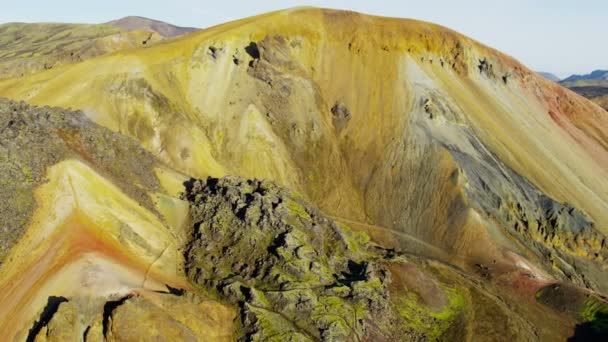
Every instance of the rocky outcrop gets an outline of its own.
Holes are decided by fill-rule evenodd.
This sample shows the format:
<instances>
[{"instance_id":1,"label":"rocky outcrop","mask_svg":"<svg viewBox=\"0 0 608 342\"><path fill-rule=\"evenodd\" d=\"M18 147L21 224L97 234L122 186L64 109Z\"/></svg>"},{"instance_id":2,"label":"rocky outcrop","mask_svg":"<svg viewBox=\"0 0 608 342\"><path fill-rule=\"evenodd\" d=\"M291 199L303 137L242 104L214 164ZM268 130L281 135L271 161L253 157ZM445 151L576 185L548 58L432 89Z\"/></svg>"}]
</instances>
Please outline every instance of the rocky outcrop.
<instances>
[{"instance_id":1,"label":"rocky outcrop","mask_svg":"<svg viewBox=\"0 0 608 342\"><path fill-rule=\"evenodd\" d=\"M104 326L106 341L151 340L182 341L234 341L233 330L234 311L229 308L210 300L203 300L191 294L173 295L167 294L157 296L150 299L141 296L126 298L112 308L111 312L107 313L108 317Z\"/></svg>"},{"instance_id":2,"label":"rocky outcrop","mask_svg":"<svg viewBox=\"0 0 608 342\"><path fill-rule=\"evenodd\" d=\"M431 95L414 110L419 113L415 120L414 129L424 132L426 139L446 149L450 154L458 168L456 182L466 195L466 202L505 229L506 232L539 258L547 271L559 279L571 281L579 285L604 292L608 291L608 279L602 265L608 256L608 248L606 238L586 214L566 203L561 203L543 193L526 179L506 165L482 143L470 129L460 123L463 119L462 115L442 99Z\"/></svg>"},{"instance_id":3,"label":"rocky outcrop","mask_svg":"<svg viewBox=\"0 0 608 342\"><path fill-rule=\"evenodd\" d=\"M202 299L192 294L183 292L179 294L161 293L134 294L103 303L103 306L99 305L96 310L83 310L88 306L85 298L65 299L49 298L49 304L29 332L27 341L47 342L56 341L121 341L146 340L181 341L233 341L232 322L234 318L234 311L213 301Z\"/></svg>"},{"instance_id":4,"label":"rocky outcrop","mask_svg":"<svg viewBox=\"0 0 608 342\"><path fill-rule=\"evenodd\" d=\"M331 109L333 124L337 131L339 132L343 130L347 124L351 117L351 114L345 104L341 103L336 103Z\"/></svg>"},{"instance_id":5,"label":"rocky outcrop","mask_svg":"<svg viewBox=\"0 0 608 342\"><path fill-rule=\"evenodd\" d=\"M187 275L200 289L214 293L238 307L241 329L239 333L241 340L389 340L412 341L466 339L467 330L480 335L482 328L487 336L511 336L516 340L535 339L535 332L531 325L522 320L499 299L490 295L484 287L442 264L403 255L370 242L368 237L328 218L298 195L281 188L272 182L231 177L189 181L183 198L189 201L192 224L190 240L185 250ZM493 323L497 316L505 319L505 325Z\"/></svg>"},{"instance_id":6,"label":"rocky outcrop","mask_svg":"<svg viewBox=\"0 0 608 342\"><path fill-rule=\"evenodd\" d=\"M400 336L388 328L398 329L397 315L391 311L386 287L387 271L381 264L382 260L394 257L393 253L370 243L365 235L356 233L330 220L296 196L268 181L248 180L228 177L220 179L210 178L206 181L192 180L183 198L189 200L194 225L186 252L186 268L189 278L203 288L214 289L225 298L238 305L243 332L242 339L265 340L269 339L310 340L360 340L365 334L371 321L381 326L386 338Z\"/></svg>"},{"instance_id":7,"label":"rocky outcrop","mask_svg":"<svg viewBox=\"0 0 608 342\"><path fill-rule=\"evenodd\" d=\"M154 157L140 147L138 143L132 139L110 131L93 123L80 112L57 108L32 106L23 102L16 102L0 98L0 189L0 203L0 216L4 218L0 223L0 233L2 237L0 245L0 263L9 250L23 234L36 206L33 191L36 187L45 182L47 168L65 159L75 158L99 168L128 193L149 209L154 209L149 196L134 184L140 184L149 189L158 189L159 185L153 173Z\"/></svg>"}]
</instances>

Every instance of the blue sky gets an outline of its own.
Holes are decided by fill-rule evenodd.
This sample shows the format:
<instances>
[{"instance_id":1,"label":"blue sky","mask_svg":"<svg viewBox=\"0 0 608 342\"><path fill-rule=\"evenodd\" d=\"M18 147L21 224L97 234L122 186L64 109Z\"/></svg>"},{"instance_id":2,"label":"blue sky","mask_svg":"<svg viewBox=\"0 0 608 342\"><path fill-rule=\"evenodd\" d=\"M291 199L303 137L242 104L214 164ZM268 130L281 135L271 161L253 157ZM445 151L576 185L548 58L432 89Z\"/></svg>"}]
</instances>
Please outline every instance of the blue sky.
<instances>
[{"instance_id":1,"label":"blue sky","mask_svg":"<svg viewBox=\"0 0 608 342\"><path fill-rule=\"evenodd\" d=\"M317 1L311 0L287 1L265 0L251 1L231 0L227 1L177 0L105 0L101 1L85 0L0 0L3 9L0 13L0 22L22 21L27 22L76 22L99 23L129 15L138 15L166 21L183 26L207 27L227 21L275 10L302 5L346 9L372 14L419 19L440 24L454 29L513 56L535 70L553 72L560 76L566 76L573 73L586 73L596 69L608 69L608 0L518 0L502 1L480 0L405 0L371 1L353 0Z\"/></svg>"}]
</instances>

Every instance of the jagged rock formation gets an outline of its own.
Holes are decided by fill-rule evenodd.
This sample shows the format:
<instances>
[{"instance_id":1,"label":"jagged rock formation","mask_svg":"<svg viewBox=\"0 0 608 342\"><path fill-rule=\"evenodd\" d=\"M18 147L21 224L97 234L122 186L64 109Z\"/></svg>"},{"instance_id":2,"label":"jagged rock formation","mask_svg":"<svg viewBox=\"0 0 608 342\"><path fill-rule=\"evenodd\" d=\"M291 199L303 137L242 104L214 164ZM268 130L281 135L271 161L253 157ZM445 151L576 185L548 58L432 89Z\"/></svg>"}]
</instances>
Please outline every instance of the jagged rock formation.
<instances>
[{"instance_id":1,"label":"jagged rock formation","mask_svg":"<svg viewBox=\"0 0 608 342\"><path fill-rule=\"evenodd\" d=\"M131 295L107 302L103 306L103 311L98 311L89 322L83 312L83 304L86 305L82 299L73 300L57 297L50 297L43 316L30 329L27 336L27 341L122 341L145 340L180 341L233 341L233 334L230 323L234 318L234 312L212 301L204 300L190 294L170 294L148 293L144 295Z\"/></svg>"},{"instance_id":2,"label":"jagged rock formation","mask_svg":"<svg viewBox=\"0 0 608 342\"><path fill-rule=\"evenodd\" d=\"M190 279L205 291L211 291L236 305L240 310L241 340L303 341L326 340L388 340L412 341L465 339L469 332L478 333L479 326L490 325L483 333L488 339L494 336L513 336L516 340L534 337L534 329L498 300L487 294L484 289L441 265L424 266L424 261L408 258L370 242L368 237L328 218L297 195L283 189L271 182L230 177L189 181L183 198L189 201L193 224L186 250L186 271ZM508 325L498 325L478 307L483 301L486 309L492 307L495 315L512 320ZM475 324L468 310L475 310Z\"/></svg>"},{"instance_id":3,"label":"jagged rock formation","mask_svg":"<svg viewBox=\"0 0 608 342\"><path fill-rule=\"evenodd\" d=\"M391 254L369 243L365 235L353 232L323 217L319 211L303 205L302 200L290 195L272 183L231 178L211 179L205 181L192 181L183 197L191 202L191 213L195 224L186 253L187 274L196 284L215 290L241 307L242 340L361 340L371 322L378 325L388 340L406 336L404 326L389 309L386 285L386 270L379 262Z\"/></svg>"}]
</instances>

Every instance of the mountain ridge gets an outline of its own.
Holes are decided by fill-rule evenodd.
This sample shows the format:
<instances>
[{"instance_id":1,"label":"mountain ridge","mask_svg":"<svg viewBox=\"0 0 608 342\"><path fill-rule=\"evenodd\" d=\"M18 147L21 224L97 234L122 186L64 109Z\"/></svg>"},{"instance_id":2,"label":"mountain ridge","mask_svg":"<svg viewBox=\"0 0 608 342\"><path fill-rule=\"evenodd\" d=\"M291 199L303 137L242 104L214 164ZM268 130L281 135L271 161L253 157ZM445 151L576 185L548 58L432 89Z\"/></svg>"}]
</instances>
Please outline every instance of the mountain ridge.
<instances>
[{"instance_id":1,"label":"mountain ridge","mask_svg":"<svg viewBox=\"0 0 608 342\"><path fill-rule=\"evenodd\" d=\"M599 70L595 70L588 74L574 75L572 75L562 80L562 82L566 83L567 82L575 82L581 80L591 80L608 81L608 70L604 70L598 69Z\"/></svg>"},{"instance_id":2,"label":"mountain ridge","mask_svg":"<svg viewBox=\"0 0 608 342\"><path fill-rule=\"evenodd\" d=\"M545 78L555 82L559 82L560 80L560 78L554 74L549 72L539 72L537 73Z\"/></svg>"},{"instance_id":3,"label":"mountain ridge","mask_svg":"<svg viewBox=\"0 0 608 342\"><path fill-rule=\"evenodd\" d=\"M573 75L559 82L560 84L593 101L603 108L608 111L608 70L596 70L588 74L582 75Z\"/></svg>"},{"instance_id":4,"label":"mountain ridge","mask_svg":"<svg viewBox=\"0 0 608 342\"><path fill-rule=\"evenodd\" d=\"M431 336L473 338L469 332L483 332L485 323L466 320L473 306L478 313L499 311L505 317L492 334L513 340L566 338L572 335L575 324L594 321L603 304L570 302L560 314L559 290L555 296L551 284L571 284L578 297L608 291L605 269L608 195L608 116L597 105L539 76L510 57L448 29L428 23L368 16L357 13L309 8L276 12L225 24L142 48L121 51L0 83L0 95L40 104L76 108L97 124L137 142L168 171L153 173L165 190L155 203L168 221L176 223L176 243L189 251L183 266L192 286L211 297L221 288L221 295L246 314L240 318L248 333L322 336L328 318L321 318L341 300L317 288L303 289L302 302L289 295L291 274L308 264L306 281L315 282L329 273L356 287L339 289L354 294L387 286L400 302L378 300L369 308L398 305L402 316L421 339ZM350 241L340 224L341 217L357 234L365 232L389 254L405 258L405 264L387 264L393 283L382 280L360 242ZM337 311L351 329L339 323L331 334L376 336L373 325L358 325L347 311ZM449 324L433 331L433 307L441 307L441 298L450 298ZM260 251L251 250L252 261L232 260L239 252L232 244L252 241L259 241ZM344 249L327 249L309 231L326 224L332 227L324 241L343 243ZM295 306L318 313L306 324L290 314ZM258 178L269 180L289 189L293 204ZM419 289L425 285L441 284L437 299ZM347 261L330 253L348 253L355 264L350 270ZM232 239L207 240L205 236L224 232ZM227 256L216 269L209 268L219 254ZM473 325L467 335L458 335L465 321ZM224 217L243 229L231 229ZM141 241L126 233L124 241ZM319 213L304 202L310 202L324 214ZM409 255L414 240L416 256ZM593 315L581 314L593 306ZM142 191L159 192L144 185ZM357 265L369 262L369 270ZM333 216L338 223L325 223Z\"/></svg>"},{"instance_id":5,"label":"mountain ridge","mask_svg":"<svg viewBox=\"0 0 608 342\"><path fill-rule=\"evenodd\" d=\"M33 23L0 24L0 79L19 77L65 65L74 64L93 57L116 51L158 42L163 38L152 32L137 30L127 32L118 28L106 25L88 24Z\"/></svg>"},{"instance_id":6,"label":"mountain ridge","mask_svg":"<svg viewBox=\"0 0 608 342\"><path fill-rule=\"evenodd\" d=\"M153 32L167 38L171 38L190 33L200 29L197 28L177 26L169 23L157 20L139 16L127 16L121 18L104 23L104 24L131 31L132 30L143 30Z\"/></svg>"}]
</instances>

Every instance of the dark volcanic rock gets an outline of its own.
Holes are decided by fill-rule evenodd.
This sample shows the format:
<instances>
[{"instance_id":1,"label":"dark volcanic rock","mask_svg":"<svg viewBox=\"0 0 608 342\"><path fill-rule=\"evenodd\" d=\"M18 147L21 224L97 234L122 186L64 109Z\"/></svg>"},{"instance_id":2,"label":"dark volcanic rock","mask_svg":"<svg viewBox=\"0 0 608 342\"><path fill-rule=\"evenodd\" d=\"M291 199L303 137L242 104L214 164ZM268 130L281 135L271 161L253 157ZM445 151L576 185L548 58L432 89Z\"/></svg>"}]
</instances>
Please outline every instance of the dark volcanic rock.
<instances>
[{"instance_id":1,"label":"dark volcanic rock","mask_svg":"<svg viewBox=\"0 0 608 342\"><path fill-rule=\"evenodd\" d=\"M388 324L399 317L390 307L387 288L387 272L380 262L390 253L368 242L367 236L355 232L328 219L297 196L276 186L273 182L226 177L221 179L191 180L183 197L190 201L192 217L195 223L186 252L186 268L189 278L202 287L216 290L221 296L239 305L244 339L255 338L265 339L278 334L287 339L359 339L365 335L367 321L373 318L376 324ZM384 330L387 338L396 331Z\"/></svg>"},{"instance_id":2,"label":"dark volcanic rock","mask_svg":"<svg viewBox=\"0 0 608 342\"><path fill-rule=\"evenodd\" d=\"M24 102L16 102L0 98L0 189L0 214L3 219L0 225L0 261L5 257L8 251L23 234L36 206L33 190L45 181L46 168L66 159L78 159L102 171L127 193L150 209L154 210L149 197L136 184L141 184L150 189L157 189L159 185L153 173L154 157L142 148L135 140L111 131L92 122L81 112L56 108L31 106Z\"/></svg>"}]
</instances>

